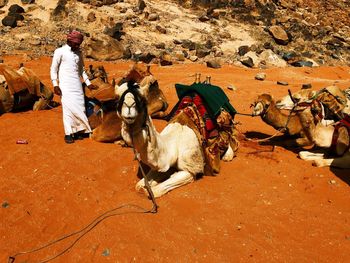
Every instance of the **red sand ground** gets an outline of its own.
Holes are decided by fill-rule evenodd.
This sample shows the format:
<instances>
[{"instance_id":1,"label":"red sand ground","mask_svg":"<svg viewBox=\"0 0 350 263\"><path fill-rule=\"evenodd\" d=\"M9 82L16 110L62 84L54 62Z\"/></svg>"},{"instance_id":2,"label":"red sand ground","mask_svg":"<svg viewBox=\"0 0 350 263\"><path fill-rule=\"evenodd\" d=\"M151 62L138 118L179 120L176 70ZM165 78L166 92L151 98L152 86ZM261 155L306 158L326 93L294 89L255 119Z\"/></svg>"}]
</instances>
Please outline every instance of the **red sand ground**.
<instances>
[{"instance_id":1,"label":"red sand ground","mask_svg":"<svg viewBox=\"0 0 350 263\"><path fill-rule=\"evenodd\" d=\"M237 157L231 162L222 164L221 173L216 177L205 177L189 185L173 191L157 200L159 207L158 214L124 214L107 218L80 239L69 251L51 262L350 262L350 171L346 170L313 167L311 163L298 159L296 150L276 146L273 152L272 147L242 140ZM137 162L133 160L132 149L113 144L103 144L87 139L68 145L64 143L61 107L45 111L3 114L0 118L0 203L9 207L0 207L0 262L7 262L8 256L43 245L64 235L81 229L102 213L126 203L151 208L151 202L135 191ZM350 87L350 69L346 67L290 68L259 70L224 66L220 69L210 69L202 65L189 64L166 67L152 66L151 70L158 80L172 107L177 100L174 87L175 83L191 84L196 72L212 76L212 83L223 88L238 112L250 113L250 105L258 94L268 92L279 98L287 94L288 88L295 92L304 83L310 83L318 89L335 83L342 88ZM259 137L273 135L275 131L257 118L236 115L236 120L242 124L237 127L242 133L250 132ZM34 254L18 256L15 262L39 262L60 252L75 240L76 236ZM25 65L35 71L50 88L49 69L51 59L46 57L38 60L25 61ZM110 74L110 78L122 76L131 64L124 63L96 63L92 64L103 64ZM16 66L27 56L4 57L6 63ZM266 81L253 80L256 73L263 71L267 73ZM27 139L30 144L24 145L15 144L17 139ZM165 122L160 120L155 122L159 129L165 127ZM288 86L277 85L277 80L288 81ZM134 208L125 208L116 212L139 211ZM229 84L236 86L236 92L226 88Z\"/></svg>"}]
</instances>

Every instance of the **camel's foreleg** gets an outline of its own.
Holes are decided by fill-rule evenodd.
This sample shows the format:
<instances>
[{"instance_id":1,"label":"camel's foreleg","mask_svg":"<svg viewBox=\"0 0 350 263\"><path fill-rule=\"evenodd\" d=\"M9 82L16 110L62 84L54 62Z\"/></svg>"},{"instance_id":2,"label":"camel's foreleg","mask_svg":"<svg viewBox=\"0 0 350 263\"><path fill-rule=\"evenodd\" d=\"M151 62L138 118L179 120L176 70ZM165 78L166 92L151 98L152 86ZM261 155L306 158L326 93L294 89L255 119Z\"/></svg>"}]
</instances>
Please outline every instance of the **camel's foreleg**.
<instances>
[{"instance_id":1,"label":"camel's foreleg","mask_svg":"<svg viewBox=\"0 0 350 263\"><path fill-rule=\"evenodd\" d=\"M153 187L152 185L152 189L153 193L156 198L161 196L174 189L192 182L194 181L194 176L190 173L186 171L178 171L171 175L170 178L159 184Z\"/></svg>"},{"instance_id":2,"label":"camel's foreleg","mask_svg":"<svg viewBox=\"0 0 350 263\"><path fill-rule=\"evenodd\" d=\"M345 169L350 169L350 154L349 152L347 153L341 157L336 158L324 159L314 160L314 162L315 166L319 167L323 167L330 166Z\"/></svg>"},{"instance_id":3,"label":"camel's foreleg","mask_svg":"<svg viewBox=\"0 0 350 263\"><path fill-rule=\"evenodd\" d=\"M234 153L230 145L229 146L222 158L223 161L231 161L234 157L235 154Z\"/></svg>"},{"instance_id":4,"label":"camel's foreleg","mask_svg":"<svg viewBox=\"0 0 350 263\"><path fill-rule=\"evenodd\" d=\"M323 159L324 157L324 153L315 153L307 151L300 151L299 153L299 157L304 160L311 161L317 160L319 159Z\"/></svg>"}]
</instances>

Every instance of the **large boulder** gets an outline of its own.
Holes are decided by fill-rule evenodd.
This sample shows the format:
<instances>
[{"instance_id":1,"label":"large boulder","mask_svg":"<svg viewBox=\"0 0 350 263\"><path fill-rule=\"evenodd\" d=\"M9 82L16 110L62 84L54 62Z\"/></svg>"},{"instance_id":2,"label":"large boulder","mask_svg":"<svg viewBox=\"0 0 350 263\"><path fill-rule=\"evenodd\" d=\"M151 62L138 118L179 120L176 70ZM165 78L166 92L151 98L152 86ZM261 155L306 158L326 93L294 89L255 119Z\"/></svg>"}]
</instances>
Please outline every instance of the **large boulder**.
<instances>
[{"instance_id":1,"label":"large boulder","mask_svg":"<svg viewBox=\"0 0 350 263\"><path fill-rule=\"evenodd\" d=\"M269 33L271 34L277 44L283 45L287 45L289 42L289 38L287 32L280 26L272 26L268 28Z\"/></svg>"},{"instance_id":2,"label":"large boulder","mask_svg":"<svg viewBox=\"0 0 350 263\"><path fill-rule=\"evenodd\" d=\"M287 62L280 57L271 50L269 48L268 50L264 50L259 56L260 61L265 61L265 65L268 67L285 67L287 66Z\"/></svg>"},{"instance_id":3,"label":"large boulder","mask_svg":"<svg viewBox=\"0 0 350 263\"><path fill-rule=\"evenodd\" d=\"M5 26L9 26L13 28L17 26L17 19L13 16L5 16L2 20L2 24Z\"/></svg>"},{"instance_id":4,"label":"large boulder","mask_svg":"<svg viewBox=\"0 0 350 263\"><path fill-rule=\"evenodd\" d=\"M89 57L98 60L107 60L107 61L120 59L124 57L124 48L122 44L120 42L113 38L107 35L100 35L86 40L84 45L86 58L87 57Z\"/></svg>"}]
</instances>

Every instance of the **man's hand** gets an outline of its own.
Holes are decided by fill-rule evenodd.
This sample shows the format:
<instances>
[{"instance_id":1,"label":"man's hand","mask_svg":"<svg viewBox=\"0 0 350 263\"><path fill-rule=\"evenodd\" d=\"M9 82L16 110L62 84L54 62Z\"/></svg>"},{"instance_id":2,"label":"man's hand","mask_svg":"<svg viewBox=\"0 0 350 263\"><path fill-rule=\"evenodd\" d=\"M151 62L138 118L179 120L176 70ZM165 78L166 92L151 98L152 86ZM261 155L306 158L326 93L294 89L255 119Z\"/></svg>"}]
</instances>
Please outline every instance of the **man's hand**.
<instances>
[{"instance_id":1,"label":"man's hand","mask_svg":"<svg viewBox=\"0 0 350 263\"><path fill-rule=\"evenodd\" d=\"M91 84L87 86L90 90L94 90L98 89L98 87L92 84Z\"/></svg>"},{"instance_id":2,"label":"man's hand","mask_svg":"<svg viewBox=\"0 0 350 263\"><path fill-rule=\"evenodd\" d=\"M60 90L59 86L54 86L54 93L59 96L63 95L62 94L61 89Z\"/></svg>"}]
</instances>

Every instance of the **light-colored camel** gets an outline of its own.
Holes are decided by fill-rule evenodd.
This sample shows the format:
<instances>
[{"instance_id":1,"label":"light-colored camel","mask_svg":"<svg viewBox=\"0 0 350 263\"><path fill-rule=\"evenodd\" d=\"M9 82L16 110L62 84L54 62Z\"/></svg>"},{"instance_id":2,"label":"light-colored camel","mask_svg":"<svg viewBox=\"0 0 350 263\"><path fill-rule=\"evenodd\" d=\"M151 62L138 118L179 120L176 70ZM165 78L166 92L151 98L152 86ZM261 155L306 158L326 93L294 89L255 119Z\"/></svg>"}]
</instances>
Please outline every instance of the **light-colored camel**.
<instances>
[{"instance_id":1,"label":"light-colored camel","mask_svg":"<svg viewBox=\"0 0 350 263\"><path fill-rule=\"evenodd\" d=\"M260 94L253 104L252 116L260 116L263 121L274 128L283 132L287 135L300 137L295 140L298 145L302 146L311 145L310 141L305 137L302 126L300 122L299 117L291 112L287 113L283 113L281 109L277 108L276 103L274 99L271 95L267 94Z\"/></svg>"},{"instance_id":2,"label":"light-colored camel","mask_svg":"<svg viewBox=\"0 0 350 263\"><path fill-rule=\"evenodd\" d=\"M319 109L315 108L314 104L310 103L309 105L304 102L301 107L296 108L301 124L308 139L314 143L315 145L324 149L324 153L314 153L307 151L303 151L299 152L300 159L314 161L315 166L332 166L342 168L350 168L350 157L349 146L350 142L348 129L344 126L342 126L337 130L338 134L337 140L335 142L333 138L335 130L335 125L325 125L320 121L316 121L315 115ZM330 150L332 146L335 148L333 154L340 156L335 158L326 158L326 154L330 154ZM313 119L315 121L309 121ZM333 146L332 143L336 144Z\"/></svg>"},{"instance_id":3,"label":"light-colored camel","mask_svg":"<svg viewBox=\"0 0 350 263\"><path fill-rule=\"evenodd\" d=\"M93 131L91 137L93 139L100 142L114 142L122 139L120 134L121 124L121 120L115 110L119 97L115 91L115 87L119 87L119 85L113 86L114 99L103 102L105 103L95 105L93 109L93 114L89 117L89 121L92 125ZM151 73L147 65L136 63L132 67L118 83L120 84L129 80L133 80L140 84L140 87L148 102L148 111L153 118L161 118L165 116L165 112L168 106L165 96L159 87L158 82ZM99 67L97 70L89 70L96 73L103 72ZM107 95L111 92L109 87L108 92L100 93ZM103 106L105 110L100 110ZM103 77L105 74L99 74ZM100 79L101 77L96 78Z\"/></svg>"},{"instance_id":4,"label":"light-colored camel","mask_svg":"<svg viewBox=\"0 0 350 263\"><path fill-rule=\"evenodd\" d=\"M121 133L123 138L126 142L134 147L136 154L141 162L147 165L152 170L147 174L154 197L159 197L176 188L185 185L194 181L197 175L204 173L205 161L204 153L200 142L196 134L196 126L188 116L183 112L175 116L159 134L147 112L147 101L138 88L131 81L118 87L118 92L121 96L117 111L122 119L122 128ZM146 192L144 179L141 179L136 185L136 190ZM232 160L234 154L230 146L224 156L225 160Z\"/></svg>"}]
</instances>

